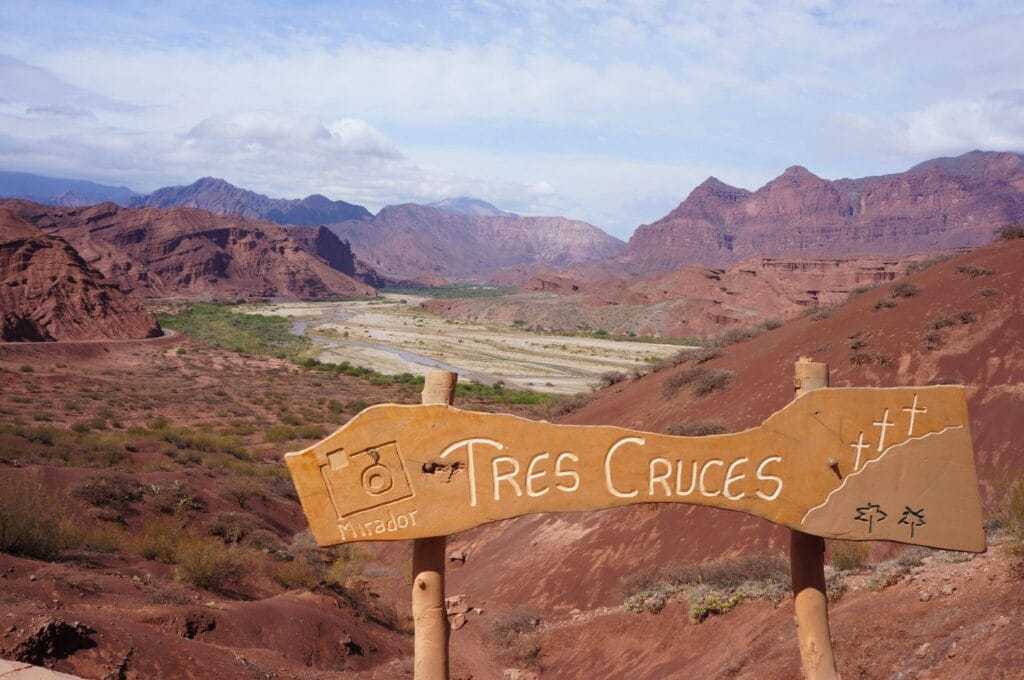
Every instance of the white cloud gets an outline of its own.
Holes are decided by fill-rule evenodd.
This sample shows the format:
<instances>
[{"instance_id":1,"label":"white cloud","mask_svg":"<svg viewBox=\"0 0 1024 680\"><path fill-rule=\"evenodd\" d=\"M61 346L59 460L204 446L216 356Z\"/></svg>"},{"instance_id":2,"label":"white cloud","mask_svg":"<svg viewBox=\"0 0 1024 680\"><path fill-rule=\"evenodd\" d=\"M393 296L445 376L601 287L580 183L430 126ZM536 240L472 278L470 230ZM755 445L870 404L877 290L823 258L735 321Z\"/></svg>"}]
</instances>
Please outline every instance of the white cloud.
<instances>
[{"instance_id":1,"label":"white cloud","mask_svg":"<svg viewBox=\"0 0 1024 680\"><path fill-rule=\"evenodd\" d=\"M868 145L881 151L886 150L913 157L926 157L931 155L960 153L969 149L998 150L1024 150L1024 90L1009 90L976 99L946 99L931 103L921 109L885 117L868 115L840 114L835 117L839 135L850 145Z\"/></svg>"}]
</instances>

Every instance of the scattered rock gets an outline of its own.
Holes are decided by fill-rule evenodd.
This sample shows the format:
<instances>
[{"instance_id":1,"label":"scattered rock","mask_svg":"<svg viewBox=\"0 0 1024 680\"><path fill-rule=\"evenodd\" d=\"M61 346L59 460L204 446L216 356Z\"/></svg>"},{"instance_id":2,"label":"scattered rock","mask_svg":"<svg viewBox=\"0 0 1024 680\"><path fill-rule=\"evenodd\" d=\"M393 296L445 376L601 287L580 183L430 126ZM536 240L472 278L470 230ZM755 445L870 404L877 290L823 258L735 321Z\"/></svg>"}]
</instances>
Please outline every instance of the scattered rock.
<instances>
[{"instance_id":1,"label":"scattered rock","mask_svg":"<svg viewBox=\"0 0 1024 680\"><path fill-rule=\"evenodd\" d=\"M460 613L455 615L451 622L451 626L453 630L458 630L465 626L467 622L467 619L464 613Z\"/></svg>"},{"instance_id":2,"label":"scattered rock","mask_svg":"<svg viewBox=\"0 0 1024 680\"><path fill-rule=\"evenodd\" d=\"M346 635L340 640L340 644L344 651L345 656L363 656L363 650L361 646L353 640L350 635Z\"/></svg>"},{"instance_id":3,"label":"scattered rock","mask_svg":"<svg viewBox=\"0 0 1024 680\"><path fill-rule=\"evenodd\" d=\"M955 585L947 583L947 584L943 585L941 589L942 594L946 595L950 595L958 589Z\"/></svg>"},{"instance_id":4,"label":"scattered rock","mask_svg":"<svg viewBox=\"0 0 1024 680\"><path fill-rule=\"evenodd\" d=\"M923 602L928 602L931 598L931 594L927 592L922 592L920 595L920 601Z\"/></svg>"},{"instance_id":5,"label":"scattered rock","mask_svg":"<svg viewBox=\"0 0 1024 680\"><path fill-rule=\"evenodd\" d=\"M207 612L202 610L192 610L187 614L180 631L181 636L187 639L194 639L199 635L214 630L216 626L216 620L214 616Z\"/></svg>"},{"instance_id":6,"label":"scattered rock","mask_svg":"<svg viewBox=\"0 0 1024 680\"><path fill-rule=\"evenodd\" d=\"M33 574L29 576L29 581L34 582L38 580L36 575L34 574Z\"/></svg>"},{"instance_id":7,"label":"scattered rock","mask_svg":"<svg viewBox=\"0 0 1024 680\"><path fill-rule=\"evenodd\" d=\"M537 674L531 671L510 668L503 671L503 676L504 680L538 680Z\"/></svg>"},{"instance_id":8,"label":"scattered rock","mask_svg":"<svg viewBox=\"0 0 1024 680\"><path fill-rule=\"evenodd\" d=\"M457 563L465 564L467 560L468 556L465 551L453 551L449 556L449 563Z\"/></svg>"},{"instance_id":9,"label":"scattered rock","mask_svg":"<svg viewBox=\"0 0 1024 680\"><path fill-rule=\"evenodd\" d=\"M915 656L918 658L924 658L927 654L930 648L930 643L924 643L915 650Z\"/></svg>"}]
</instances>

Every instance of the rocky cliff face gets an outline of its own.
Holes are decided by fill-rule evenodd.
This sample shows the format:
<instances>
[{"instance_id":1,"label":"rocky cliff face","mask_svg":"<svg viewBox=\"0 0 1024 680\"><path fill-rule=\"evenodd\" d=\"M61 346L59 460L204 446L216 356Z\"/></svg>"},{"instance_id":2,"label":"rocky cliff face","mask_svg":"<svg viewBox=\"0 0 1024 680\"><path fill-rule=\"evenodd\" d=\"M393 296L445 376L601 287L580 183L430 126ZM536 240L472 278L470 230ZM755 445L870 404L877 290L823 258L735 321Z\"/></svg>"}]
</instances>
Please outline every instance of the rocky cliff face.
<instances>
[{"instance_id":1,"label":"rocky cliff face","mask_svg":"<svg viewBox=\"0 0 1024 680\"><path fill-rule=\"evenodd\" d=\"M316 227L293 227L288 230L289 234L306 250L327 262L334 269L375 288L386 286L389 282L382 277L370 266L355 256L348 241L341 238L324 226Z\"/></svg>"},{"instance_id":2,"label":"rocky cliff face","mask_svg":"<svg viewBox=\"0 0 1024 680\"><path fill-rule=\"evenodd\" d=\"M590 224L560 217L529 217L456 214L427 206L407 204L385 207L371 220L331 225L331 229L351 242L353 249L384 275L398 279L439 278L461 280L486 278L497 269L525 264L564 266L613 257L621 252L623 243Z\"/></svg>"},{"instance_id":3,"label":"rocky cliff face","mask_svg":"<svg viewBox=\"0 0 1024 680\"><path fill-rule=\"evenodd\" d=\"M613 334L687 338L711 336L729 327L755 327L769 319L782 319L845 301L853 289L889 282L902 275L908 265L913 258L753 258L728 268L714 268L692 265L670 272L635 276L621 275L596 278L588 271L574 278L563 273L538 275L526 282L522 293L493 298L439 299L423 303L426 308L445 317L486 324L511 325L517 320L528 320L528 326L547 331L605 330Z\"/></svg>"},{"instance_id":4,"label":"rocky cliff face","mask_svg":"<svg viewBox=\"0 0 1024 680\"><path fill-rule=\"evenodd\" d=\"M64 240L44 233L11 210L0 208L0 340L7 342L24 341L135 339L159 336L162 332L154 317L104 279L101 273L87 265L75 250Z\"/></svg>"},{"instance_id":5,"label":"rocky cliff face","mask_svg":"<svg viewBox=\"0 0 1024 680\"><path fill-rule=\"evenodd\" d=\"M903 173L885 176L827 181L796 165L755 192L731 187L712 177L694 190L684 202L660 221L637 228L622 258L632 271L668 271L687 264L726 265L757 256L809 256L866 253L894 255L982 245L992 241L994 230L1003 224L1024 221L1024 157L1017 154L974 151L958 157L936 159L918 165Z\"/></svg>"},{"instance_id":6,"label":"rocky cliff face","mask_svg":"<svg viewBox=\"0 0 1024 680\"><path fill-rule=\"evenodd\" d=\"M263 219L282 224L309 226L351 220L367 219L372 216L364 207L342 201L333 201L321 195L315 194L302 199L276 199L237 187L221 179L210 177L205 177L187 186L164 187L148 195L135 198L129 203L133 207L156 207L160 208L183 207L199 208L220 215L235 214L250 218Z\"/></svg>"},{"instance_id":7,"label":"rocky cliff face","mask_svg":"<svg viewBox=\"0 0 1024 680\"><path fill-rule=\"evenodd\" d=\"M282 227L273 223L246 219L237 215L220 216L198 209L180 208L167 210L121 208L111 203L78 209L46 207L24 202L0 202L0 207L10 207L47 232L57 234L71 243L86 260L126 293L142 297L217 296L310 298L331 295L373 295L374 288L338 270L307 250Z\"/></svg>"}]
</instances>

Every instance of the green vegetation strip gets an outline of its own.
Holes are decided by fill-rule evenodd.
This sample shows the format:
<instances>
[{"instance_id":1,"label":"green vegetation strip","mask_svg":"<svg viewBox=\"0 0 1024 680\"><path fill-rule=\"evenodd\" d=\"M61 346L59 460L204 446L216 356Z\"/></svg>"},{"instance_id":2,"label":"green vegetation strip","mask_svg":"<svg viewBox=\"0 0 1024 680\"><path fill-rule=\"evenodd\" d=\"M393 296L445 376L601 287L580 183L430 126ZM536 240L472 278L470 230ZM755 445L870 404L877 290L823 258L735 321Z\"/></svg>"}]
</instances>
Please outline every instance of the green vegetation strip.
<instances>
[{"instance_id":1,"label":"green vegetation strip","mask_svg":"<svg viewBox=\"0 0 1024 680\"><path fill-rule=\"evenodd\" d=\"M249 353L296 359L311 348L311 343L307 337L290 334L292 321L284 317L237 313L234 305L198 302L186 306L182 311L174 314L161 313L156 316L162 327L172 329L182 333L202 344L243 353Z\"/></svg>"},{"instance_id":2,"label":"green vegetation strip","mask_svg":"<svg viewBox=\"0 0 1024 680\"><path fill-rule=\"evenodd\" d=\"M404 287L389 287L378 289L383 294L420 296L450 299L459 298L494 297L504 296L516 291L516 287L483 286L472 284L453 284L444 286Z\"/></svg>"}]
</instances>

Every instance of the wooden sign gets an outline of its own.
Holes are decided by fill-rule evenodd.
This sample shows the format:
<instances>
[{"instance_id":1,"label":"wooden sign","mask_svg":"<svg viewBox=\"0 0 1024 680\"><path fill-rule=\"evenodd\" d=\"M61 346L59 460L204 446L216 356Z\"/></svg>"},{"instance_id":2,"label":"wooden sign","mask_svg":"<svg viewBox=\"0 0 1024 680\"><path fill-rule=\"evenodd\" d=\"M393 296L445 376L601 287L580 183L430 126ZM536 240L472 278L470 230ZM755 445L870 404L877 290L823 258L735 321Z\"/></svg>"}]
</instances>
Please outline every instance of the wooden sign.
<instances>
[{"instance_id":1,"label":"wooden sign","mask_svg":"<svg viewBox=\"0 0 1024 680\"><path fill-rule=\"evenodd\" d=\"M853 540L885 540L973 552L986 549L964 390L960 385L905 388L835 388L814 390L796 399L757 427L733 434L694 438L633 431L616 427L556 425L507 415L469 412L442 405L419 406L385 405L370 407L320 443L285 457L314 535L321 545L373 540L393 540L448 535L493 521L534 513L595 510L638 503L677 502L741 511L817 536Z\"/></svg>"}]
</instances>

